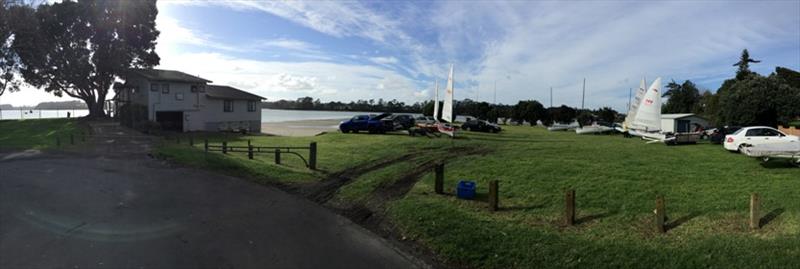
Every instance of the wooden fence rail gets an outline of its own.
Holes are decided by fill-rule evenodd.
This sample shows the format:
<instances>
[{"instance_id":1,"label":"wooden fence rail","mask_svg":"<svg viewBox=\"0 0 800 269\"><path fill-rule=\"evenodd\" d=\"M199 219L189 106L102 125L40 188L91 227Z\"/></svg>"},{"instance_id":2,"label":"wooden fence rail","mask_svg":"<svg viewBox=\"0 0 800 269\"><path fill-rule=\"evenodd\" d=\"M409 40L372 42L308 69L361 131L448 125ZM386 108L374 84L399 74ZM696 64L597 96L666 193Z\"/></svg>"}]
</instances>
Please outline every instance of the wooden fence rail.
<instances>
[{"instance_id":1,"label":"wooden fence rail","mask_svg":"<svg viewBox=\"0 0 800 269\"><path fill-rule=\"evenodd\" d=\"M221 152L224 154L240 152L241 153L247 153L249 159L253 159L255 154L265 154L274 153L276 164L281 164L281 154L290 154L298 156L310 170L316 170L317 162L317 142L311 142L308 147L290 146L254 146L248 140L248 146L228 146L226 141L217 145L208 143L208 140L204 140L204 148L205 152ZM298 151L304 151L308 150L309 154L307 159Z\"/></svg>"}]
</instances>

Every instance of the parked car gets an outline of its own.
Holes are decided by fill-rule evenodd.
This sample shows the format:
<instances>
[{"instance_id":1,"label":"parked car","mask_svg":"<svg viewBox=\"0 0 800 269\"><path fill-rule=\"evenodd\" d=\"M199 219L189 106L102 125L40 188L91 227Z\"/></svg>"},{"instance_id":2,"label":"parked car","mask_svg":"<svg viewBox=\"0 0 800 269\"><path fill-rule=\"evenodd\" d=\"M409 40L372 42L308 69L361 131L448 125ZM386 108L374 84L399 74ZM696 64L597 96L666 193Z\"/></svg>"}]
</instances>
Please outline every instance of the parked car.
<instances>
[{"instance_id":1,"label":"parked car","mask_svg":"<svg viewBox=\"0 0 800 269\"><path fill-rule=\"evenodd\" d=\"M385 122L384 119L393 114L389 113L385 113L378 115L358 115L348 120L341 122L339 126L340 132L347 133L351 132L356 133L360 131L367 131L370 133L383 133L394 130L394 126L391 120Z\"/></svg>"},{"instance_id":2,"label":"parked car","mask_svg":"<svg viewBox=\"0 0 800 269\"><path fill-rule=\"evenodd\" d=\"M394 126L395 131L396 130L407 130L415 125L415 120L411 115L401 114L397 114L386 118L385 121L387 120L391 120Z\"/></svg>"},{"instance_id":3,"label":"parked car","mask_svg":"<svg viewBox=\"0 0 800 269\"><path fill-rule=\"evenodd\" d=\"M415 119L415 122L418 124L434 124L436 121L434 117L430 116L420 116Z\"/></svg>"},{"instance_id":4,"label":"parked car","mask_svg":"<svg viewBox=\"0 0 800 269\"><path fill-rule=\"evenodd\" d=\"M763 126L755 126L753 127L748 127L742 128L731 134L726 136L725 139L724 148L730 151L740 152L743 147L755 145L787 142L796 141L800 142L800 138L798 136L788 135L774 128Z\"/></svg>"},{"instance_id":5,"label":"parked car","mask_svg":"<svg viewBox=\"0 0 800 269\"><path fill-rule=\"evenodd\" d=\"M708 134L709 137L709 141L713 144L722 144L724 141L726 136L730 134L732 134L742 128L738 126L726 126L724 127L712 129L710 134Z\"/></svg>"},{"instance_id":6,"label":"parked car","mask_svg":"<svg viewBox=\"0 0 800 269\"><path fill-rule=\"evenodd\" d=\"M501 127L495 124L482 120L470 119L465 122L460 128L467 131L490 132L495 133L502 131Z\"/></svg>"}]
</instances>

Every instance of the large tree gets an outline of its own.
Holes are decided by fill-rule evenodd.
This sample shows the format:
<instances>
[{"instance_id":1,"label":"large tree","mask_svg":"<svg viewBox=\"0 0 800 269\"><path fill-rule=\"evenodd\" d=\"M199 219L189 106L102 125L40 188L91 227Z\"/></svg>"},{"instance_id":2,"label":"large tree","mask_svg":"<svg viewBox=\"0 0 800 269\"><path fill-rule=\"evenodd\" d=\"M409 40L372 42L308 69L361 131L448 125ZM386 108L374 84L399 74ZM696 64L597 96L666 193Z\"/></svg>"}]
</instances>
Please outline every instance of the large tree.
<instances>
[{"instance_id":1,"label":"large tree","mask_svg":"<svg viewBox=\"0 0 800 269\"><path fill-rule=\"evenodd\" d=\"M21 61L21 72L27 83L40 88L57 96L67 95L84 101L89 109L89 117L104 117L104 103L108 92L115 80L131 68L148 68L159 64L159 58L155 51L156 40L159 34L155 27L155 20L157 13L156 0L121 1L115 0L82 0L78 2L67 0L62 2L38 6L34 15L18 21L14 27L15 35L13 46Z\"/></svg>"},{"instance_id":2,"label":"large tree","mask_svg":"<svg viewBox=\"0 0 800 269\"><path fill-rule=\"evenodd\" d=\"M749 63L759 63L759 60L755 60L750 57L747 49L743 49L741 54L740 59L737 63L733 64L733 66L739 66L736 75L736 80L741 80L745 79L745 77L750 75L754 73L749 70Z\"/></svg>"},{"instance_id":3,"label":"large tree","mask_svg":"<svg viewBox=\"0 0 800 269\"><path fill-rule=\"evenodd\" d=\"M700 94L698 89L695 84L688 80L687 80L682 84L678 84L674 80L666 85L666 90L663 94L664 97L669 97L666 103L662 108L662 113L695 113L698 109L700 98Z\"/></svg>"},{"instance_id":4,"label":"large tree","mask_svg":"<svg viewBox=\"0 0 800 269\"><path fill-rule=\"evenodd\" d=\"M11 25L18 17L25 14L26 8L25 6L14 5L10 0L0 0L0 97L7 91L13 92L18 90L21 82L18 77L19 71L18 58L12 47L14 36Z\"/></svg>"}]
</instances>

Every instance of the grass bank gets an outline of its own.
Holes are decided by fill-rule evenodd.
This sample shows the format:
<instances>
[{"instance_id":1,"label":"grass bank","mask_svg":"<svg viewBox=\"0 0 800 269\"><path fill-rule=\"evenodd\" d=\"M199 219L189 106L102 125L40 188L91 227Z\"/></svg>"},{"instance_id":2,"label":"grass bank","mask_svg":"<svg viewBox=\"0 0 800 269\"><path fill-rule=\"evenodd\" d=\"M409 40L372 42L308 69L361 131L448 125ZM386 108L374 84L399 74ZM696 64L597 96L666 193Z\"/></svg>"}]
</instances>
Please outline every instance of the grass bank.
<instances>
[{"instance_id":1,"label":"grass bank","mask_svg":"<svg viewBox=\"0 0 800 269\"><path fill-rule=\"evenodd\" d=\"M299 159L286 156L282 165L272 164L273 155L258 155L255 160L248 160L246 154L203 153L201 141L193 147L166 144L157 150L160 155L188 164L217 169L267 182L300 187L330 181L336 175L335 193L331 199L322 201L331 206L345 208L358 204L384 214L401 235L434 252L443 263L457 267L489 268L582 267L612 268L627 267L684 268L689 267L738 268L746 267L800 268L800 169L779 163L764 165L743 155L726 152L720 145L703 144L672 147L609 135L578 136L571 132L548 132L544 129L524 126L510 126L501 134L465 133L461 139L430 139L397 135L333 134L304 138L252 136L211 137L212 143L226 140L235 145L246 145L249 138L256 145L300 146L316 140L319 144L319 172L307 171ZM474 201L457 200L451 195L434 195L432 170L425 166L436 160L446 160L445 190L452 194L459 178L478 182L478 199ZM761 194L764 215L762 230L751 231L747 225L749 196L753 191ZM561 227L565 189L575 189L577 196L577 226ZM669 229L666 234L655 233L652 224L656 195L663 195L666 199ZM500 212L488 213L485 202L488 180L500 179Z\"/></svg>"},{"instance_id":2,"label":"grass bank","mask_svg":"<svg viewBox=\"0 0 800 269\"><path fill-rule=\"evenodd\" d=\"M37 119L15 120L0 120L0 149L24 149L31 148L40 149L56 147L56 138L60 139L62 145L68 143L70 134L77 135L84 131L78 119L71 119L60 118L56 119Z\"/></svg>"}]
</instances>

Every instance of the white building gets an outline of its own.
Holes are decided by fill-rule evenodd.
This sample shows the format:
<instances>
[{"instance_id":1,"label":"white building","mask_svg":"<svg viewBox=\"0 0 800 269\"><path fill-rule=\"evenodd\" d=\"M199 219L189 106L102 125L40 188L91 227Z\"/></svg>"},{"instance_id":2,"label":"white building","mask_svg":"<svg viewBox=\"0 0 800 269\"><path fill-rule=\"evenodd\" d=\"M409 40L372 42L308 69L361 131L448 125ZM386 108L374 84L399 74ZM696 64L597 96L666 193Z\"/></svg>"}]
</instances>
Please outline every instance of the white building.
<instances>
[{"instance_id":1,"label":"white building","mask_svg":"<svg viewBox=\"0 0 800 269\"><path fill-rule=\"evenodd\" d=\"M697 126L705 128L709 126L708 120L694 114L690 113L685 113L681 114L661 114L661 132L667 132L678 133L691 132L695 130Z\"/></svg>"},{"instance_id":2,"label":"white building","mask_svg":"<svg viewBox=\"0 0 800 269\"><path fill-rule=\"evenodd\" d=\"M191 131L237 131L260 132L261 120L261 102L265 98L229 86L209 85L211 81L177 71L152 69L133 69L124 76L125 82L121 87L116 87L117 94L115 98L119 107L128 104L146 106L147 120L160 123L162 128L184 132Z\"/></svg>"}]
</instances>

